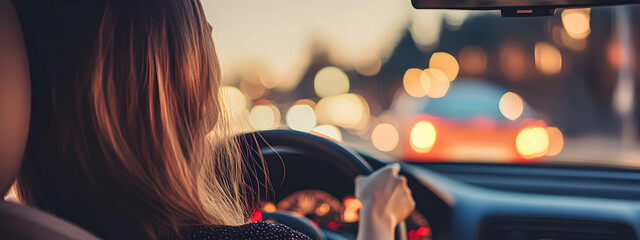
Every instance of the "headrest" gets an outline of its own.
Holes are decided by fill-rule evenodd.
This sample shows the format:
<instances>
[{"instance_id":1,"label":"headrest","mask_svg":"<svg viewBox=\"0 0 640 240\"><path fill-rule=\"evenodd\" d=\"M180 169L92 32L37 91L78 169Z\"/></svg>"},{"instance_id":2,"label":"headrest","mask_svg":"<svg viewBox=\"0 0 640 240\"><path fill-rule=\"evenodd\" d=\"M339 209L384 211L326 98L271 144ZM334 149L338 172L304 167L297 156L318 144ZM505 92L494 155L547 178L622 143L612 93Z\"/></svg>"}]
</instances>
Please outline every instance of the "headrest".
<instances>
[{"instance_id":1,"label":"headrest","mask_svg":"<svg viewBox=\"0 0 640 240\"><path fill-rule=\"evenodd\" d=\"M20 166L24 151L28 134L30 113L30 104L31 96L29 72L27 55L19 20L14 8L10 0L0 0L0 121L0 196L3 196L14 181Z\"/></svg>"}]
</instances>

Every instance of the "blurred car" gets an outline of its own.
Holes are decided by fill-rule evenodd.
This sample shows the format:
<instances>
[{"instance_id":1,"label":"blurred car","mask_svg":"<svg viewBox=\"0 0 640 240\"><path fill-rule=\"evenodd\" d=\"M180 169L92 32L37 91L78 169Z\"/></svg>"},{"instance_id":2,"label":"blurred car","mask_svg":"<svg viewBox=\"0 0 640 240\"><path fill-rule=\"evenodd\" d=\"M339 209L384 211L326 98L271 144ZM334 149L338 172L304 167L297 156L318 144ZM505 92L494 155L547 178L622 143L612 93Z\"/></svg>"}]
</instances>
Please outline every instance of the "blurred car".
<instances>
[{"instance_id":1,"label":"blurred car","mask_svg":"<svg viewBox=\"0 0 640 240\"><path fill-rule=\"evenodd\" d=\"M407 117L401 128L401 150L402 158L412 161L457 161L534 162L541 161L544 155L548 153L550 145L554 145L548 131L552 131L541 117L527 106L517 94L509 92L498 85L480 80L470 80L460 79L452 82L448 94L441 98L434 98L429 100L412 115Z\"/></svg>"}]
</instances>

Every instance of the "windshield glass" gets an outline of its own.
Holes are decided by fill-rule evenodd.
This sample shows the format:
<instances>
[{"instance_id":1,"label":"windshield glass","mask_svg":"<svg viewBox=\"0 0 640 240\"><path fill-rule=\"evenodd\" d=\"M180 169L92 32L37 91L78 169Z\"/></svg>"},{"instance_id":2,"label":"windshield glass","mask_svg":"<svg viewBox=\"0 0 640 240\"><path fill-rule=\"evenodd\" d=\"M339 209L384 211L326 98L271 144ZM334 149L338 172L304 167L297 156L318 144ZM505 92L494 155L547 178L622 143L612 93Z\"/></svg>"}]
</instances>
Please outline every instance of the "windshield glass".
<instances>
[{"instance_id":1,"label":"windshield glass","mask_svg":"<svg viewBox=\"0 0 640 240\"><path fill-rule=\"evenodd\" d=\"M319 134L370 153L387 155L399 161L439 162L558 163L564 164L640 167L638 139L637 94L640 64L637 60L639 36L640 8L631 6L560 10L553 17L502 18L497 11L414 10L408 0L334 1L203 1L213 33L222 67L224 87L221 91L228 103L229 110L241 123L241 131L276 129L291 129Z\"/></svg>"}]
</instances>

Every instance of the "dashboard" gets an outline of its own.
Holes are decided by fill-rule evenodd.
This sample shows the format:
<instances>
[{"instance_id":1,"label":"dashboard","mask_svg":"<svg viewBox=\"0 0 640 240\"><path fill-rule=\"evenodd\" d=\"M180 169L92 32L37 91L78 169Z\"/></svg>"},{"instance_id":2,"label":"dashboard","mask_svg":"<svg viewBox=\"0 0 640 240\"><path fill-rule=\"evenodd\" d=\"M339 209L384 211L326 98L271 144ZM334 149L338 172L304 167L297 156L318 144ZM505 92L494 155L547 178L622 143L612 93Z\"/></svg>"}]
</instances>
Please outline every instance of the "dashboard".
<instances>
[{"instance_id":1,"label":"dashboard","mask_svg":"<svg viewBox=\"0 0 640 240\"><path fill-rule=\"evenodd\" d=\"M438 193L441 199L445 199L451 211L445 216L426 217L434 224L438 217L448 222L447 226L434 231L437 239L566 239L570 240L577 239L629 240L637 239L640 223L640 196L638 188L640 179L640 173L633 170L568 166L488 164L445 163L414 163L404 165L405 174L412 176L422 187L414 187L412 191L429 191Z\"/></svg>"},{"instance_id":2,"label":"dashboard","mask_svg":"<svg viewBox=\"0 0 640 240\"><path fill-rule=\"evenodd\" d=\"M402 174L406 176L416 203L416 211L406 220L409 240L423 239L484 240L516 239L529 240L547 239L555 240L592 239L630 240L637 239L640 225L640 172L629 170L567 166L452 163L402 163ZM274 149L278 154L265 153L273 191L264 194L261 209L266 212L280 210L308 218L326 233L327 239L355 239L360 204L353 196L353 179L341 174L339 169L324 162L316 157L289 149ZM360 153L364 160L376 170L389 162L385 158ZM339 237L335 237L330 233L339 233Z\"/></svg>"}]
</instances>

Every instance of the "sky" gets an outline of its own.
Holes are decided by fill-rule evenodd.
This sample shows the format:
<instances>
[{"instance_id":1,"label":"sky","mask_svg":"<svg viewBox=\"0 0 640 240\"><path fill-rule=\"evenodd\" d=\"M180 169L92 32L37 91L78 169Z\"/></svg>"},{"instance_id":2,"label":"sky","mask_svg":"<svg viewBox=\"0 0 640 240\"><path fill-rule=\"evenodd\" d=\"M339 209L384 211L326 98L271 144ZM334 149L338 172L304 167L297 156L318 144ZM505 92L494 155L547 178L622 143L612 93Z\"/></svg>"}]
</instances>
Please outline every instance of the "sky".
<instances>
[{"instance_id":1,"label":"sky","mask_svg":"<svg viewBox=\"0 0 640 240\"><path fill-rule=\"evenodd\" d=\"M276 89L286 91L295 87L308 66L315 50L320 49L327 51L331 62L344 69L349 69L359 64L386 59L407 29L411 31L412 36L421 47L426 49L436 44L443 22L448 26L456 27L462 24L469 12L461 11L420 10L413 9L409 0L307 0L303 1L287 0L272 0L268 1L254 0L202 0L208 20L214 28L213 36L222 66L225 81L229 84L250 72L257 73L262 77L277 79L279 83Z\"/></svg>"}]
</instances>

